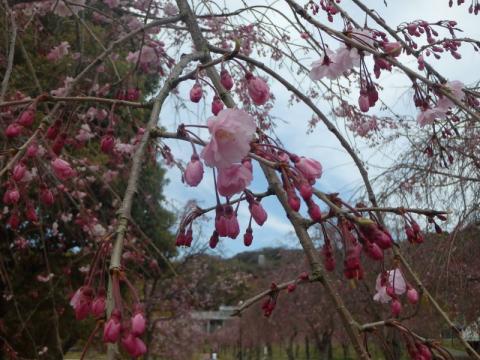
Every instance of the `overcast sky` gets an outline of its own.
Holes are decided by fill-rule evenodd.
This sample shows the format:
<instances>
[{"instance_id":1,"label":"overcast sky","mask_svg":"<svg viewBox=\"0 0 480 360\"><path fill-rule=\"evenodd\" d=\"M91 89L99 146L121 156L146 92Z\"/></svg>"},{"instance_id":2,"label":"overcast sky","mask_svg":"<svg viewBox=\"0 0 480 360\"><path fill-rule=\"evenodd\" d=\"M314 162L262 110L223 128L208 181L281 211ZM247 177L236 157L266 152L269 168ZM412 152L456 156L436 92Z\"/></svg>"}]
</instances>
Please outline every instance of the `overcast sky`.
<instances>
[{"instance_id":1,"label":"overcast sky","mask_svg":"<svg viewBox=\"0 0 480 360\"><path fill-rule=\"evenodd\" d=\"M290 151L317 159L324 166L324 174L316 185L324 192L339 192L347 198L361 185L360 176L352 161L339 145L337 140L320 124L313 133L306 135L307 125L313 113L304 105L288 106L289 93L271 79L269 85L276 98L272 115L283 120L287 123L279 122L276 133ZM468 14L466 6L449 8L447 0L427 0L389 1L386 8L382 0L365 1L368 6L376 8L378 12L393 28L405 21L420 19L431 21L450 19L457 21L465 36L480 39L480 17ZM239 218L241 233L237 239L222 239L219 254L230 256L242 251L270 246L298 246L295 238L289 235L292 229L276 199L270 197L262 201L262 205L268 210L269 218L262 228L253 223L254 236L253 245L246 249L243 243L243 233L248 223L249 214L246 203L239 208ZM166 197L177 209L182 209L188 200L196 199L201 207L214 205L215 200L213 184L210 169L206 168L205 178L197 188L190 188L181 183L181 173L176 168L168 172L169 184L165 190ZM430 60L434 67L450 80L460 80L467 84L480 79L480 73L478 65L479 54L475 53L469 45L463 45L461 51L463 58L459 61L453 61L449 55L440 61ZM407 92L410 86L407 78L401 74L395 72L391 74L382 73L381 83L385 88L381 93L381 99L401 113L414 115L416 111L412 102L411 94ZM361 157L374 164L388 165L391 155L373 152L357 137L355 141L361 152ZM184 112L181 121L185 123L201 123L205 118L204 110L206 106L209 117L210 101L206 104L201 102L198 106L193 106L188 114ZM187 162L192 152L187 143L170 140L166 142L172 149L175 156ZM254 180L250 189L256 192L266 191L266 184L259 169L256 165L254 171ZM207 242L213 229L212 215L202 225L204 234L201 238L194 236L194 241ZM178 119L168 118L167 114L171 114L171 101L162 113L162 124L171 130L175 130L175 123ZM349 0L342 0L341 5L347 9L354 9L349 13L360 23L364 23L364 17ZM280 0L273 5L287 15L290 9ZM228 0L229 8L233 10L242 7L240 0ZM180 94L187 98L191 83L180 87ZM328 113L328 110L319 98L317 105ZM308 67L315 58L306 58L304 64ZM247 1L248 4L265 4L265 1ZM283 25L284 21L280 16L273 20ZM325 17L322 13L317 19L325 22ZM338 45L331 43L332 48L336 49ZM371 173L375 174L375 168L370 168ZM268 64L271 60L261 59ZM370 27L374 27L373 22L369 22ZM371 113L379 110L374 108Z\"/></svg>"}]
</instances>

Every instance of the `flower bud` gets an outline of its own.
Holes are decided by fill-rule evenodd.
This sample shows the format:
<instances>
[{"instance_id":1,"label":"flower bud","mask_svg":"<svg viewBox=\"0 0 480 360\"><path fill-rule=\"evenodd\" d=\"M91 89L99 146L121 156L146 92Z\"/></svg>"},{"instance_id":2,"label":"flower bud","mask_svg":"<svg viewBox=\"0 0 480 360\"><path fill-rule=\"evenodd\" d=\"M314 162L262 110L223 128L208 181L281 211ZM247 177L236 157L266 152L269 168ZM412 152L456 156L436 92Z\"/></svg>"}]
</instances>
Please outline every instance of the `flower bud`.
<instances>
[{"instance_id":1,"label":"flower bud","mask_svg":"<svg viewBox=\"0 0 480 360\"><path fill-rule=\"evenodd\" d=\"M20 115L16 121L19 124L25 127L30 127L33 123L35 119L35 114L36 108L37 107L32 104Z\"/></svg>"},{"instance_id":2,"label":"flower bud","mask_svg":"<svg viewBox=\"0 0 480 360\"><path fill-rule=\"evenodd\" d=\"M5 131L5 135L9 138L14 138L20 135L22 131L23 127L20 125L16 123L12 123L7 127Z\"/></svg>"},{"instance_id":3,"label":"flower bud","mask_svg":"<svg viewBox=\"0 0 480 360\"><path fill-rule=\"evenodd\" d=\"M215 95L212 102L211 109L212 113L216 116L224 107L224 105L221 99L216 95Z\"/></svg>"},{"instance_id":4,"label":"flower bud","mask_svg":"<svg viewBox=\"0 0 480 360\"><path fill-rule=\"evenodd\" d=\"M266 103L270 97L270 91L268 86L264 80L258 77L253 76L250 72L246 74L247 84L247 88L249 95L255 105L262 105Z\"/></svg>"},{"instance_id":5,"label":"flower bud","mask_svg":"<svg viewBox=\"0 0 480 360\"><path fill-rule=\"evenodd\" d=\"M198 103L201 99L203 94L202 87L198 82L196 82L190 91L190 100L195 103Z\"/></svg>"},{"instance_id":6,"label":"flower bud","mask_svg":"<svg viewBox=\"0 0 480 360\"><path fill-rule=\"evenodd\" d=\"M268 217L268 216L265 210L262 206L258 201L251 201L253 202L249 205L249 209L252 216L256 223L261 226L264 224Z\"/></svg>"},{"instance_id":7,"label":"flower bud","mask_svg":"<svg viewBox=\"0 0 480 360\"><path fill-rule=\"evenodd\" d=\"M394 298L391 304L391 312L393 317L398 317L400 314L402 310L402 306L399 300Z\"/></svg>"},{"instance_id":8,"label":"flower bud","mask_svg":"<svg viewBox=\"0 0 480 360\"><path fill-rule=\"evenodd\" d=\"M407 299L412 305L417 304L419 300L419 295L415 288L410 287L407 291Z\"/></svg>"},{"instance_id":9,"label":"flower bud","mask_svg":"<svg viewBox=\"0 0 480 360\"><path fill-rule=\"evenodd\" d=\"M121 314L118 309L114 309L112 312L110 317L104 326L103 339L104 342L112 343L116 343L119 339L122 326L121 325Z\"/></svg>"},{"instance_id":10,"label":"flower bud","mask_svg":"<svg viewBox=\"0 0 480 360\"><path fill-rule=\"evenodd\" d=\"M217 232L217 231L214 230L212 236L210 237L209 244L210 248L215 249L218 244L219 240L219 236Z\"/></svg>"},{"instance_id":11,"label":"flower bud","mask_svg":"<svg viewBox=\"0 0 480 360\"><path fill-rule=\"evenodd\" d=\"M244 235L244 245L248 247L249 246L252 244L253 240L253 232L251 228L247 228L247 229Z\"/></svg>"},{"instance_id":12,"label":"flower bud","mask_svg":"<svg viewBox=\"0 0 480 360\"><path fill-rule=\"evenodd\" d=\"M145 332L146 326L146 320L144 316L143 310L140 305L136 305L136 308L135 313L131 319L131 330L132 334L136 336L140 336Z\"/></svg>"},{"instance_id":13,"label":"flower bud","mask_svg":"<svg viewBox=\"0 0 480 360\"><path fill-rule=\"evenodd\" d=\"M16 164L14 168L13 167L12 176L13 180L17 182L22 180L27 170L26 166L21 162L17 164Z\"/></svg>"},{"instance_id":14,"label":"flower bud","mask_svg":"<svg viewBox=\"0 0 480 360\"><path fill-rule=\"evenodd\" d=\"M99 291L99 293L97 297L93 300L92 305L92 313L95 318L99 318L104 316L105 312L105 292L103 291Z\"/></svg>"},{"instance_id":15,"label":"flower bud","mask_svg":"<svg viewBox=\"0 0 480 360\"><path fill-rule=\"evenodd\" d=\"M220 75L221 79L221 83L224 88L228 91L231 90L234 84L233 79L229 73L226 69L222 69Z\"/></svg>"},{"instance_id":16,"label":"flower bud","mask_svg":"<svg viewBox=\"0 0 480 360\"><path fill-rule=\"evenodd\" d=\"M203 164L199 159L199 157L196 153L191 156L191 161L187 165L183 177L184 181L190 186L195 187L200 183L203 178L204 171Z\"/></svg>"},{"instance_id":17,"label":"flower bud","mask_svg":"<svg viewBox=\"0 0 480 360\"><path fill-rule=\"evenodd\" d=\"M101 151L108 154L111 153L114 148L115 144L115 140L112 134L108 134L107 132L107 134L103 136L100 143L100 147Z\"/></svg>"},{"instance_id":18,"label":"flower bud","mask_svg":"<svg viewBox=\"0 0 480 360\"><path fill-rule=\"evenodd\" d=\"M368 95L363 94L359 96L359 100L358 101L359 107L362 112L368 112L370 107L370 103Z\"/></svg>"}]
</instances>

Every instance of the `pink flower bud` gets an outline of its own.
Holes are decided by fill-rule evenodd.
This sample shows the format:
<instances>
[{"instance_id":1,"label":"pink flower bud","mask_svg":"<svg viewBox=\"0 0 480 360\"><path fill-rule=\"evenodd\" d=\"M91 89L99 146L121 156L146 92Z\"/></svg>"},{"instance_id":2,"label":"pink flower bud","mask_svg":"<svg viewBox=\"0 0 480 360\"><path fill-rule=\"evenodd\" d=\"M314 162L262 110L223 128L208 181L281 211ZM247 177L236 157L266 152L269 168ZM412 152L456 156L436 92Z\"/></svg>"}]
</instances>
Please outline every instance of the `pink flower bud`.
<instances>
[{"instance_id":1,"label":"pink flower bud","mask_svg":"<svg viewBox=\"0 0 480 360\"><path fill-rule=\"evenodd\" d=\"M13 138L18 136L21 134L23 127L20 125L16 123L12 123L7 127L5 131L5 135L9 138Z\"/></svg>"},{"instance_id":2,"label":"pink flower bud","mask_svg":"<svg viewBox=\"0 0 480 360\"><path fill-rule=\"evenodd\" d=\"M140 90L137 88L132 88L128 89L126 94L127 100L132 101L137 101L139 98L140 94Z\"/></svg>"},{"instance_id":3,"label":"pink flower bud","mask_svg":"<svg viewBox=\"0 0 480 360\"><path fill-rule=\"evenodd\" d=\"M9 189L4 193L3 200L4 204L9 205L18 203L18 202L20 199L20 193L17 189L13 188L10 189Z\"/></svg>"},{"instance_id":4,"label":"pink flower bud","mask_svg":"<svg viewBox=\"0 0 480 360\"><path fill-rule=\"evenodd\" d=\"M112 134L107 134L103 136L100 143L100 147L101 151L108 154L111 153L114 148L115 142L115 140Z\"/></svg>"},{"instance_id":5,"label":"pink flower bud","mask_svg":"<svg viewBox=\"0 0 480 360\"><path fill-rule=\"evenodd\" d=\"M13 180L18 181L16 182L21 181L26 173L27 169L25 165L21 162L17 164L16 164L13 170L12 174Z\"/></svg>"},{"instance_id":6,"label":"pink flower bud","mask_svg":"<svg viewBox=\"0 0 480 360\"><path fill-rule=\"evenodd\" d=\"M215 95L212 102L211 109L212 113L216 116L224 107L224 105L221 99L216 95Z\"/></svg>"},{"instance_id":7,"label":"pink flower bud","mask_svg":"<svg viewBox=\"0 0 480 360\"><path fill-rule=\"evenodd\" d=\"M308 213L311 218L314 222L320 223L322 219L322 216L320 207L310 198L307 202L308 209Z\"/></svg>"},{"instance_id":8,"label":"pink flower bud","mask_svg":"<svg viewBox=\"0 0 480 360\"><path fill-rule=\"evenodd\" d=\"M391 304L391 312L393 317L398 317L400 314L402 310L402 306L399 300L394 298Z\"/></svg>"},{"instance_id":9,"label":"pink flower bud","mask_svg":"<svg viewBox=\"0 0 480 360\"><path fill-rule=\"evenodd\" d=\"M287 287L287 292L290 293L294 292L296 289L296 284L294 283L290 284Z\"/></svg>"},{"instance_id":10,"label":"pink flower bud","mask_svg":"<svg viewBox=\"0 0 480 360\"><path fill-rule=\"evenodd\" d=\"M92 313L95 318L99 318L104 316L106 304L105 303L105 293L102 289L94 300L93 299L92 306Z\"/></svg>"},{"instance_id":11,"label":"pink flower bud","mask_svg":"<svg viewBox=\"0 0 480 360\"><path fill-rule=\"evenodd\" d=\"M258 225L262 226L265 222L267 220L268 216L265 210L262 206L258 201L252 201L249 207L250 212L253 218Z\"/></svg>"},{"instance_id":12,"label":"pink flower bud","mask_svg":"<svg viewBox=\"0 0 480 360\"><path fill-rule=\"evenodd\" d=\"M360 95L359 98L358 102L360 110L363 112L368 112L370 107L370 103L368 95Z\"/></svg>"},{"instance_id":13,"label":"pink flower bud","mask_svg":"<svg viewBox=\"0 0 480 360\"><path fill-rule=\"evenodd\" d=\"M76 172L72 169L70 164L66 161L59 158L57 158L51 162L51 165L54 172L57 177L61 180L66 180L74 176Z\"/></svg>"},{"instance_id":14,"label":"pink flower bud","mask_svg":"<svg viewBox=\"0 0 480 360\"><path fill-rule=\"evenodd\" d=\"M219 236L217 232L217 231L214 230L214 231L211 237L210 236L209 244L210 248L215 249L218 244L219 240Z\"/></svg>"},{"instance_id":15,"label":"pink flower bud","mask_svg":"<svg viewBox=\"0 0 480 360\"><path fill-rule=\"evenodd\" d=\"M371 259L376 260L382 260L384 257L382 249L375 243L367 242L364 246L365 251L366 253Z\"/></svg>"},{"instance_id":16,"label":"pink flower bud","mask_svg":"<svg viewBox=\"0 0 480 360\"><path fill-rule=\"evenodd\" d=\"M407 291L407 300L412 304L417 304L419 300L419 295L416 289L410 287Z\"/></svg>"},{"instance_id":17,"label":"pink flower bud","mask_svg":"<svg viewBox=\"0 0 480 360\"><path fill-rule=\"evenodd\" d=\"M19 117L16 121L19 124L25 127L30 127L33 123L35 118L35 114L36 108L34 105L30 105Z\"/></svg>"},{"instance_id":18,"label":"pink flower bud","mask_svg":"<svg viewBox=\"0 0 480 360\"><path fill-rule=\"evenodd\" d=\"M253 232L251 228L247 228L247 229L244 235L244 245L248 247L249 246L252 244L253 240Z\"/></svg>"},{"instance_id":19,"label":"pink flower bud","mask_svg":"<svg viewBox=\"0 0 480 360\"><path fill-rule=\"evenodd\" d=\"M224 210L222 206L217 206L216 212L215 225L215 229L218 234L218 236L223 237L227 236L228 234L227 224L227 220L224 214Z\"/></svg>"},{"instance_id":20,"label":"pink flower bud","mask_svg":"<svg viewBox=\"0 0 480 360\"><path fill-rule=\"evenodd\" d=\"M185 235L184 242L184 246L189 247L191 246L193 239L193 234L191 226L187 231Z\"/></svg>"},{"instance_id":21,"label":"pink flower bud","mask_svg":"<svg viewBox=\"0 0 480 360\"><path fill-rule=\"evenodd\" d=\"M253 76L250 72L246 74L247 84L247 88L249 95L254 103L254 104L258 105L262 105L266 103L270 97L270 91L268 86L264 80L258 77Z\"/></svg>"},{"instance_id":22,"label":"pink flower bud","mask_svg":"<svg viewBox=\"0 0 480 360\"><path fill-rule=\"evenodd\" d=\"M202 87L198 82L196 82L190 91L190 100L195 103L198 103L201 99L203 94Z\"/></svg>"},{"instance_id":23,"label":"pink flower bud","mask_svg":"<svg viewBox=\"0 0 480 360\"><path fill-rule=\"evenodd\" d=\"M29 203L26 208L25 217L26 215L27 220L29 220L31 222L35 223L38 221L38 217L36 213L35 209L31 203Z\"/></svg>"},{"instance_id":24,"label":"pink flower bud","mask_svg":"<svg viewBox=\"0 0 480 360\"><path fill-rule=\"evenodd\" d=\"M305 201L306 201L312 197L313 191L312 186L309 184L303 181L299 188L299 190L300 194Z\"/></svg>"},{"instance_id":25,"label":"pink flower bud","mask_svg":"<svg viewBox=\"0 0 480 360\"><path fill-rule=\"evenodd\" d=\"M288 195L288 203L289 205L292 209L293 210L297 212L299 211L301 203L300 204L300 200L297 195L293 192L289 192Z\"/></svg>"},{"instance_id":26,"label":"pink flower bud","mask_svg":"<svg viewBox=\"0 0 480 360\"><path fill-rule=\"evenodd\" d=\"M142 340L131 333L129 333L124 337L122 339L122 344L125 349L129 354L131 356L134 358L141 356L146 353L146 347Z\"/></svg>"},{"instance_id":27,"label":"pink flower bud","mask_svg":"<svg viewBox=\"0 0 480 360\"><path fill-rule=\"evenodd\" d=\"M232 206L227 206L226 210L226 214L227 236L233 239L236 239L240 232L240 229L236 213L235 213L231 207Z\"/></svg>"},{"instance_id":28,"label":"pink flower bud","mask_svg":"<svg viewBox=\"0 0 480 360\"><path fill-rule=\"evenodd\" d=\"M120 337L120 333L122 328L121 323L121 315L119 309L114 309L111 314L109 320L105 323L104 327L103 340L105 342L112 343L116 343Z\"/></svg>"},{"instance_id":29,"label":"pink flower bud","mask_svg":"<svg viewBox=\"0 0 480 360\"><path fill-rule=\"evenodd\" d=\"M12 228L10 229L16 230L20 224L20 218L17 212L13 212L7 221L7 225L8 225Z\"/></svg>"},{"instance_id":30,"label":"pink flower bud","mask_svg":"<svg viewBox=\"0 0 480 360\"><path fill-rule=\"evenodd\" d=\"M393 57L396 57L400 55L402 50L402 45L398 42L386 42L384 43L383 44L383 48L386 54L387 54Z\"/></svg>"},{"instance_id":31,"label":"pink flower bud","mask_svg":"<svg viewBox=\"0 0 480 360\"><path fill-rule=\"evenodd\" d=\"M88 286L83 286L77 290L71 299L70 304L73 308L75 312L76 320L82 320L84 319L91 313L93 294L93 290Z\"/></svg>"},{"instance_id":32,"label":"pink flower bud","mask_svg":"<svg viewBox=\"0 0 480 360\"><path fill-rule=\"evenodd\" d=\"M52 150L57 156L60 155L61 152L65 145L67 137L67 135L66 133L62 133L56 138L52 146Z\"/></svg>"},{"instance_id":33,"label":"pink flower bud","mask_svg":"<svg viewBox=\"0 0 480 360\"><path fill-rule=\"evenodd\" d=\"M322 249L322 251L324 263L325 270L329 271L330 272L335 270L335 260L330 246L324 245Z\"/></svg>"},{"instance_id":34,"label":"pink flower bud","mask_svg":"<svg viewBox=\"0 0 480 360\"><path fill-rule=\"evenodd\" d=\"M199 157L196 153L191 156L191 161L187 165L184 174L183 178L186 183L190 186L195 187L200 183L203 178L204 171L203 164L199 159Z\"/></svg>"},{"instance_id":35,"label":"pink flower bud","mask_svg":"<svg viewBox=\"0 0 480 360\"><path fill-rule=\"evenodd\" d=\"M229 73L226 69L222 69L220 75L221 79L221 83L224 88L228 91L232 89L233 85L234 84L233 79Z\"/></svg>"},{"instance_id":36,"label":"pink flower bud","mask_svg":"<svg viewBox=\"0 0 480 360\"><path fill-rule=\"evenodd\" d=\"M54 196L51 190L47 188L43 188L40 193L40 199L43 204L47 206L50 206L54 204Z\"/></svg>"},{"instance_id":37,"label":"pink flower bud","mask_svg":"<svg viewBox=\"0 0 480 360\"><path fill-rule=\"evenodd\" d=\"M58 120L48 128L46 134L46 138L50 140L54 140L58 135L60 131L61 123L61 122L62 121Z\"/></svg>"},{"instance_id":38,"label":"pink flower bud","mask_svg":"<svg viewBox=\"0 0 480 360\"><path fill-rule=\"evenodd\" d=\"M143 313L143 310L140 305L136 305L137 309L135 313L131 319L131 330L132 334L136 336L140 336L145 332L146 326L146 320Z\"/></svg>"},{"instance_id":39,"label":"pink flower bud","mask_svg":"<svg viewBox=\"0 0 480 360\"><path fill-rule=\"evenodd\" d=\"M37 156L38 152L38 145L36 143L32 143L32 144L28 146L26 153L26 156L32 158Z\"/></svg>"}]
</instances>

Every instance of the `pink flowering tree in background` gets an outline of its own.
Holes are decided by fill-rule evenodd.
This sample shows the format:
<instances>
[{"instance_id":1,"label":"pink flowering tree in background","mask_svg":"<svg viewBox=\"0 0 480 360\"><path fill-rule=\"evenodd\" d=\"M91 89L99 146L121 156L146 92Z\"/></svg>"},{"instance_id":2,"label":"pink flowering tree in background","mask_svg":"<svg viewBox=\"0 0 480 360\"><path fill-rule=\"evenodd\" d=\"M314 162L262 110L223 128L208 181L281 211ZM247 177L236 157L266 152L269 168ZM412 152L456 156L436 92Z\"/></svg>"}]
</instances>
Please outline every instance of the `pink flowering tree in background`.
<instances>
[{"instance_id":1,"label":"pink flowering tree in background","mask_svg":"<svg viewBox=\"0 0 480 360\"><path fill-rule=\"evenodd\" d=\"M414 201L414 196L400 196L397 188L380 192L392 179L400 189L418 184L419 176L411 175L415 164L425 164L419 174L437 173L456 178L450 167L461 170L464 163L475 176L461 175L465 209L475 191L477 163L477 123L480 119L478 90L439 73L434 66L441 57L460 62L462 50L469 45L478 52L478 41L464 36L455 19L387 24L379 14L383 8L371 9L361 0L282 1L280 5L256 5L224 8L215 1L36 1L2 1L6 47L2 45L0 102L2 131L1 176L3 210L1 219L8 243L3 247L13 260L34 241L44 252L45 271L36 278L54 293L54 277L71 278L69 270L53 272L48 261L49 247L87 257L82 281L68 299L78 321L91 322L82 357L97 339L106 344L109 360L123 352L134 358L163 351L154 337L170 329L154 320L150 313L160 268L153 252L166 263L175 252L167 244L160 250L148 232L171 215L157 208L163 198L144 182L160 163L170 169L179 168L184 186L211 186L214 195L208 208L189 203L180 219L174 240L165 242L186 249L199 240L213 248L231 238L250 246L255 240L254 228L270 220L261 200L274 196L292 227L306 259L305 270L290 269L290 281L270 283L263 292L243 302L237 313L258 302L267 318L278 310L278 296L301 286L316 288L308 296L322 292L322 307L335 314L358 359L370 359L367 334L389 328L412 359L426 359L449 354L439 343L423 336L412 323L403 321L406 304L417 305L423 296L473 359L480 356L462 337L449 314L427 288L397 241L404 237L415 247L425 240L420 226L425 221L441 233L440 223L447 220L447 203ZM322 123L358 167L366 197L355 203L335 193L324 193L317 183L323 174L322 160L327 154L302 154L293 146L287 148L275 133L281 122L272 115L274 109L288 106L275 99L285 93L313 115L308 132ZM402 154L377 189L370 180L364 161L348 139L350 134L371 140L376 147L382 136L410 140L411 149ZM384 111L382 76L396 72L412 84L411 103L416 109L416 122L407 122L408 115ZM378 304L365 316L352 299L363 296L353 291L340 291L347 281L363 283L370 289L366 303L378 302L388 311L378 311ZM30 320L22 315L10 279L16 275L2 262L1 270L4 296L24 327ZM187 310L171 315L184 304L164 296L160 319L174 320L180 330L189 322ZM191 103L206 104L207 118L170 128L172 113L186 119ZM277 333L279 341L293 343L292 338L306 330L303 324ZM49 356L31 333L19 334L31 338L31 357ZM198 236L199 222L209 215L213 219L208 239ZM183 160L167 143L174 140L183 143L190 156ZM22 350L3 337L3 351L13 358ZM55 335L59 354L63 355L62 330L56 320ZM251 217L246 223L239 223L239 206L247 207ZM425 181L420 184L427 199L435 185ZM375 276L366 276L365 268L377 263ZM467 11L478 14L480 4L473 0ZM403 236L391 236L400 223L404 230ZM320 244L312 239L313 229L322 234ZM121 193L110 184L115 180L122 182ZM51 304L54 319L60 316L56 303ZM333 119L345 119L346 132ZM161 285L174 287L171 281L161 281ZM166 345L162 354L174 355ZM59 220L69 224L68 229L60 227ZM170 239L165 225L164 241ZM207 172L214 180L207 184Z\"/></svg>"}]
</instances>

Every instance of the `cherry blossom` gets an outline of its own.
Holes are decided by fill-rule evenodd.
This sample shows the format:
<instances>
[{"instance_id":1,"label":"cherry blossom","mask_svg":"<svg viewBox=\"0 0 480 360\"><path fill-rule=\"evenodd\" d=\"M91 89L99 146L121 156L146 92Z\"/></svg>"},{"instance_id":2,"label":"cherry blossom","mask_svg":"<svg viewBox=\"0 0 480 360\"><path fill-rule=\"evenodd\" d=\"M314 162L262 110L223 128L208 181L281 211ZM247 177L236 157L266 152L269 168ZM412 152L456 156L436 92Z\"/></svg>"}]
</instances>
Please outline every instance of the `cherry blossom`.
<instances>
[{"instance_id":1,"label":"cherry blossom","mask_svg":"<svg viewBox=\"0 0 480 360\"><path fill-rule=\"evenodd\" d=\"M253 117L243 110L237 109L224 109L215 117L211 117L208 121L208 126L211 137L210 142L206 145L201 154L202 158L205 160L205 164L211 167L219 167L217 168L227 167L242 160L247 154L250 149L250 142L253 138L256 127Z\"/></svg>"},{"instance_id":2,"label":"cherry blossom","mask_svg":"<svg viewBox=\"0 0 480 360\"><path fill-rule=\"evenodd\" d=\"M230 166L225 168L218 168L218 175L217 182L218 192L223 196L231 196L244 190L251 182L253 177L251 169L250 169L242 164L234 164Z\"/></svg>"}]
</instances>

